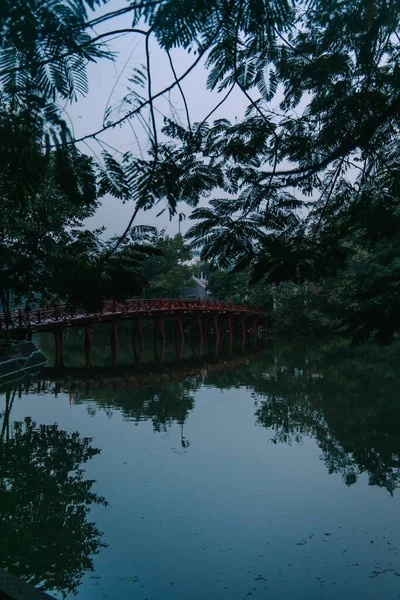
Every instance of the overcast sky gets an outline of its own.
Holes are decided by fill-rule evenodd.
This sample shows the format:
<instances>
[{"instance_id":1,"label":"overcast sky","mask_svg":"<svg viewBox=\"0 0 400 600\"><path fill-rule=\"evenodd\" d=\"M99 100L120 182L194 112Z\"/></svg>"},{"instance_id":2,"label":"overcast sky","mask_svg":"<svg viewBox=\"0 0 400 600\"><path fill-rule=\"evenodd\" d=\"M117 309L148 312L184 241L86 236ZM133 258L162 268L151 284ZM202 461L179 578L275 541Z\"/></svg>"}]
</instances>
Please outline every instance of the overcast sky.
<instances>
[{"instance_id":1,"label":"overcast sky","mask_svg":"<svg viewBox=\"0 0 400 600\"><path fill-rule=\"evenodd\" d=\"M144 36L136 34L127 34L109 43L109 48L119 54L115 62L103 60L88 69L90 90L88 95L72 105L65 107L77 138L102 128L105 109L110 106L116 106L111 118L116 118L120 109L118 103L124 96L128 87L134 87L128 82L135 68L139 68L145 63ZM181 84L188 102L192 122L201 121L220 99L216 94L211 94L206 88L207 72L201 62ZM102 206L87 225L91 227L107 226L106 237L122 233L134 209L133 203L124 204L119 200L106 196L102 202ZM134 130L128 125L109 130L101 135L101 139L122 152L129 150L139 152L137 137L145 152L146 140L143 129L138 120L134 119L131 123ZM173 76L166 54L153 42L151 49L151 68L154 92L161 90L173 81ZM234 91L226 102L212 118L226 118L232 120L236 117L241 118L248 102L240 91ZM173 235L178 231L177 216L171 223L166 212L156 219L156 215L165 206L159 205L154 209L141 214L136 223L156 225L159 229L165 228L168 234ZM177 88L166 101L161 99L157 102L157 108L168 116L173 116L168 100L172 101L178 112L178 116L185 122L185 116L182 100ZM131 27L131 18L129 14L96 27L96 33ZM193 53L188 55L182 51L172 51L172 55L178 76L194 61ZM91 139L81 145L82 151L97 154L101 151L100 145ZM96 11L96 15L126 6L126 1L112 0L100 11ZM183 204L179 210L189 216L191 208ZM183 232L191 225L187 220L182 226ZM161 115L158 122L162 123Z\"/></svg>"}]
</instances>

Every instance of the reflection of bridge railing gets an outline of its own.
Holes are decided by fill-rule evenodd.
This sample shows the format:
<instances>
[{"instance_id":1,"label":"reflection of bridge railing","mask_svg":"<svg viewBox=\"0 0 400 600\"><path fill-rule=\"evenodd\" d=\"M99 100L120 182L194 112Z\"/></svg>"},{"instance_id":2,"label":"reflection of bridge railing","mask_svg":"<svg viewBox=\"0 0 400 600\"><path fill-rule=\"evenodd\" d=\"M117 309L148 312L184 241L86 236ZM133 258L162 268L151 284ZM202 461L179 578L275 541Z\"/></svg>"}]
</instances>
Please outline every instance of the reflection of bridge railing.
<instances>
[{"instance_id":1,"label":"reflection of bridge railing","mask_svg":"<svg viewBox=\"0 0 400 600\"><path fill-rule=\"evenodd\" d=\"M143 348L142 319L154 319L154 351L157 362L162 364L166 342L164 323L164 317L175 317L174 339L177 360L181 362L185 340L183 319L189 317L191 321L191 341L193 354L201 356L203 349L203 343L212 332L215 342L214 354L218 354L221 333L220 322L223 318L227 322L229 335L229 348L232 352L235 334L235 323L238 322L242 348L245 346L247 330L252 334L255 344L258 336L258 322L266 317L265 312L243 305L198 299L135 299L122 302L106 301L97 312L89 312L66 305L57 305L51 308L39 308L31 310L14 310L10 312L7 319L4 313L0 313L0 335L4 335L7 327L12 329L18 339L25 338L30 339L34 332L53 332L55 336L56 366L61 366L63 362L62 353L62 334L65 327L83 327L85 331L84 347L86 356L86 366L92 366L91 356L92 340L91 330L94 323L112 323L111 338L112 360L116 365L119 345L118 332L118 321L134 321L132 333L132 348L136 364L140 364ZM194 342L195 337L198 341L196 349ZM248 324L250 318L252 322L249 328Z\"/></svg>"},{"instance_id":2,"label":"reflection of bridge railing","mask_svg":"<svg viewBox=\"0 0 400 600\"><path fill-rule=\"evenodd\" d=\"M82 367L60 369L49 367L44 367L39 374L35 374L32 379L27 378L14 383L14 388L19 398L24 394L51 394L56 396L60 393L73 394L79 399L83 395L94 394L92 399L96 400L95 394L97 390L111 390L110 398L115 399L115 389L137 388L142 389L148 387L163 386L167 383L180 383L184 381L190 381L194 387L203 382L206 375L229 372L235 367L248 365L248 355L241 355L233 358L216 361L208 360L201 364L196 365L187 360L173 368L170 366L160 370L151 365L138 371L132 367L120 367L116 369L100 367L89 369Z\"/></svg>"},{"instance_id":3,"label":"reflection of bridge railing","mask_svg":"<svg viewBox=\"0 0 400 600\"><path fill-rule=\"evenodd\" d=\"M88 312L81 309L76 309L67 305L56 305L50 308L40 308L29 310L11 310L8 319L8 326L18 330L39 331L53 331L53 326L66 325L84 326L88 322L111 321L117 317L124 319L139 317L153 317L165 315L197 313L208 314L230 314L234 316L265 316L264 312L243 305L198 299L135 299L122 302L112 301L106 301L97 312ZM0 313L0 331L5 330L6 326L6 317L4 313Z\"/></svg>"}]
</instances>

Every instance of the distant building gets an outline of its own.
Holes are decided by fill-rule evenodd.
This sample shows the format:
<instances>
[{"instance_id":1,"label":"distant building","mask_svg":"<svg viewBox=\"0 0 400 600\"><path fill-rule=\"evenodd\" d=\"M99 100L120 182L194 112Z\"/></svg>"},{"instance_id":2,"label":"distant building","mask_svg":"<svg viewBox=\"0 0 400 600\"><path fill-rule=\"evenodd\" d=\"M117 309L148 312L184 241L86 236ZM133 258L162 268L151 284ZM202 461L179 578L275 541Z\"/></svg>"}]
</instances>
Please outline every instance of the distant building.
<instances>
[{"instance_id":1,"label":"distant building","mask_svg":"<svg viewBox=\"0 0 400 600\"><path fill-rule=\"evenodd\" d=\"M183 265L188 266L194 266L200 262L200 252L199 250L195 250L191 252L191 259L188 260L183 262Z\"/></svg>"},{"instance_id":2,"label":"distant building","mask_svg":"<svg viewBox=\"0 0 400 600\"><path fill-rule=\"evenodd\" d=\"M207 298L208 293L207 292L207 288L208 282L203 273L200 273L200 277L192 276L190 285L185 286L183 294L185 298L192 297L203 299Z\"/></svg>"}]
</instances>

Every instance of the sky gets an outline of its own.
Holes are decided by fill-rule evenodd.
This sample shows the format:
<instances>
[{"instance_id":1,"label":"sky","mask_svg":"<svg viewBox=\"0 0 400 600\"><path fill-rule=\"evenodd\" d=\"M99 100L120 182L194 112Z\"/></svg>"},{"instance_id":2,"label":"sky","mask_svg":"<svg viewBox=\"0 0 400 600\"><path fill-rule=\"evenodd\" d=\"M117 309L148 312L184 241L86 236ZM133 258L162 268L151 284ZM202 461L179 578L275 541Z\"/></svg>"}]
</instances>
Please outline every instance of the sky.
<instances>
[{"instance_id":1,"label":"sky","mask_svg":"<svg viewBox=\"0 0 400 600\"><path fill-rule=\"evenodd\" d=\"M106 107L115 106L112 115L115 119L121 113L120 102L126 93L127 87L133 87L129 80L136 68L140 68L145 61L144 36L129 33L111 41L107 46L118 55L115 61L102 60L96 64L90 64L88 68L89 86L89 94L72 105L64 106L77 139L101 128ZM181 84L188 102L192 122L201 121L220 99L217 94L209 92L206 88L207 72L203 63L199 63L192 73ZM134 205L130 203L123 204L120 200L106 196L95 216L88 220L87 226L91 228L106 226L105 239L122 233L125 228L134 209ZM146 151L146 137L143 129L138 120L134 119L131 126L127 124L107 131L99 137L120 152L131 150L137 153L140 145L142 151ZM161 90L173 81L173 75L166 55L154 41L150 46L152 79L154 92ZM178 232L178 216L170 222L167 211L157 219L156 215L166 206L161 204L153 209L139 215L136 223L154 225L172 235ZM233 121L236 117L240 119L249 103L240 91L234 91L223 106L213 115L212 119L223 117ZM106 31L132 27L129 13L96 27L95 33L99 34ZM178 76L185 71L194 59L193 55L180 50L175 50L171 53ZM186 123L182 100L177 88L168 98L176 108L178 116ZM100 145L92 139L80 144L81 151L98 156L101 151ZM111 0L106 6L95 12L96 16L103 13L112 11L126 6L126 0ZM167 100L160 99L157 103L156 108L167 116L174 116ZM182 205L178 210L189 216L192 208ZM187 220L182 223L182 233L190 227L191 222ZM158 115L158 123L162 125L162 116Z\"/></svg>"}]
</instances>

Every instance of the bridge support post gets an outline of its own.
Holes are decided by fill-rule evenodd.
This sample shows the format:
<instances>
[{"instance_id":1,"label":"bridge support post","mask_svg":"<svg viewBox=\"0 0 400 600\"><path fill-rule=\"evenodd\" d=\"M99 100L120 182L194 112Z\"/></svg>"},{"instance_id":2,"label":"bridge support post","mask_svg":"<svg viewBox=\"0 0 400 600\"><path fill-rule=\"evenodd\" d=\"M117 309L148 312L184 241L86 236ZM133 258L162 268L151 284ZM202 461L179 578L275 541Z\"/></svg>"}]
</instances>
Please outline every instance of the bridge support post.
<instances>
[{"instance_id":1,"label":"bridge support post","mask_svg":"<svg viewBox=\"0 0 400 600\"><path fill-rule=\"evenodd\" d=\"M141 361L143 350L143 335L142 324L140 319L135 319L132 330L131 341L135 364L139 366ZM138 336L139 346L137 350L136 343L136 337Z\"/></svg>"},{"instance_id":2,"label":"bridge support post","mask_svg":"<svg viewBox=\"0 0 400 600\"><path fill-rule=\"evenodd\" d=\"M207 315L205 315L204 322L203 332L204 336L204 343L207 347L208 349L209 341L209 320Z\"/></svg>"},{"instance_id":3,"label":"bridge support post","mask_svg":"<svg viewBox=\"0 0 400 600\"><path fill-rule=\"evenodd\" d=\"M241 326L241 347L242 351L244 350L246 342L246 317L244 316L242 316L240 320Z\"/></svg>"},{"instance_id":4,"label":"bridge support post","mask_svg":"<svg viewBox=\"0 0 400 600\"><path fill-rule=\"evenodd\" d=\"M62 329L58 329L54 331L55 347L55 368L59 368L63 367L63 350L62 345L63 335L63 331Z\"/></svg>"},{"instance_id":5,"label":"bridge support post","mask_svg":"<svg viewBox=\"0 0 400 600\"><path fill-rule=\"evenodd\" d=\"M229 341L229 354L231 354L233 349L234 332L234 328L233 319L231 315L229 315L228 317L228 321Z\"/></svg>"},{"instance_id":6,"label":"bridge support post","mask_svg":"<svg viewBox=\"0 0 400 600\"><path fill-rule=\"evenodd\" d=\"M216 358L219 352L220 338L220 330L219 326L218 317L217 315L213 315L213 325L215 336L215 340L214 355Z\"/></svg>"},{"instance_id":7,"label":"bridge support post","mask_svg":"<svg viewBox=\"0 0 400 600\"><path fill-rule=\"evenodd\" d=\"M201 317L201 314L196 314L198 315L194 316L191 325L191 340L192 350L193 356L197 356L199 358L202 356L204 339L203 328ZM198 345L196 349L196 346L195 329L198 333Z\"/></svg>"},{"instance_id":8,"label":"bridge support post","mask_svg":"<svg viewBox=\"0 0 400 600\"><path fill-rule=\"evenodd\" d=\"M257 345L258 339L258 321L255 317L254 319L253 324L254 337L253 339L254 347L258 346Z\"/></svg>"},{"instance_id":9,"label":"bridge support post","mask_svg":"<svg viewBox=\"0 0 400 600\"><path fill-rule=\"evenodd\" d=\"M85 364L85 368L90 368L92 365L92 325L87 325L84 329L85 333L84 340Z\"/></svg>"},{"instance_id":10,"label":"bridge support post","mask_svg":"<svg viewBox=\"0 0 400 600\"><path fill-rule=\"evenodd\" d=\"M195 356L196 352L195 351L194 332L194 319L192 316L190 324L190 339L192 354L192 356Z\"/></svg>"},{"instance_id":11,"label":"bridge support post","mask_svg":"<svg viewBox=\"0 0 400 600\"><path fill-rule=\"evenodd\" d=\"M112 366L115 367L117 363L119 351L119 346L118 327L118 323L117 319L112 321L111 336L110 343L111 347L112 361Z\"/></svg>"},{"instance_id":12,"label":"bridge support post","mask_svg":"<svg viewBox=\"0 0 400 600\"><path fill-rule=\"evenodd\" d=\"M157 363L161 365L163 361L165 350L165 346L166 342L165 335L164 322L163 317L156 317L154 324L153 338L155 359ZM159 353L158 351L158 331L160 331L161 343L161 348Z\"/></svg>"},{"instance_id":13,"label":"bridge support post","mask_svg":"<svg viewBox=\"0 0 400 600\"><path fill-rule=\"evenodd\" d=\"M178 362L182 362L181 361L183 357L184 345L184 333L182 321L182 317L178 316L176 319L175 328L175 340L176 358Z\"/></svg>"},{"instance_id":14,"label":"bridge support post","mask_svg":"<svg viewBox=\"0 0 400 600\"><path fill-rule=\"evenodd\" d=\"M199 338L198 353L198 357L201 358L203 350L204 336L203 331L203 327L202 323L201 314L198 314L196 318L196 322L198 331Z\"/></svg>"}]
</instances>

